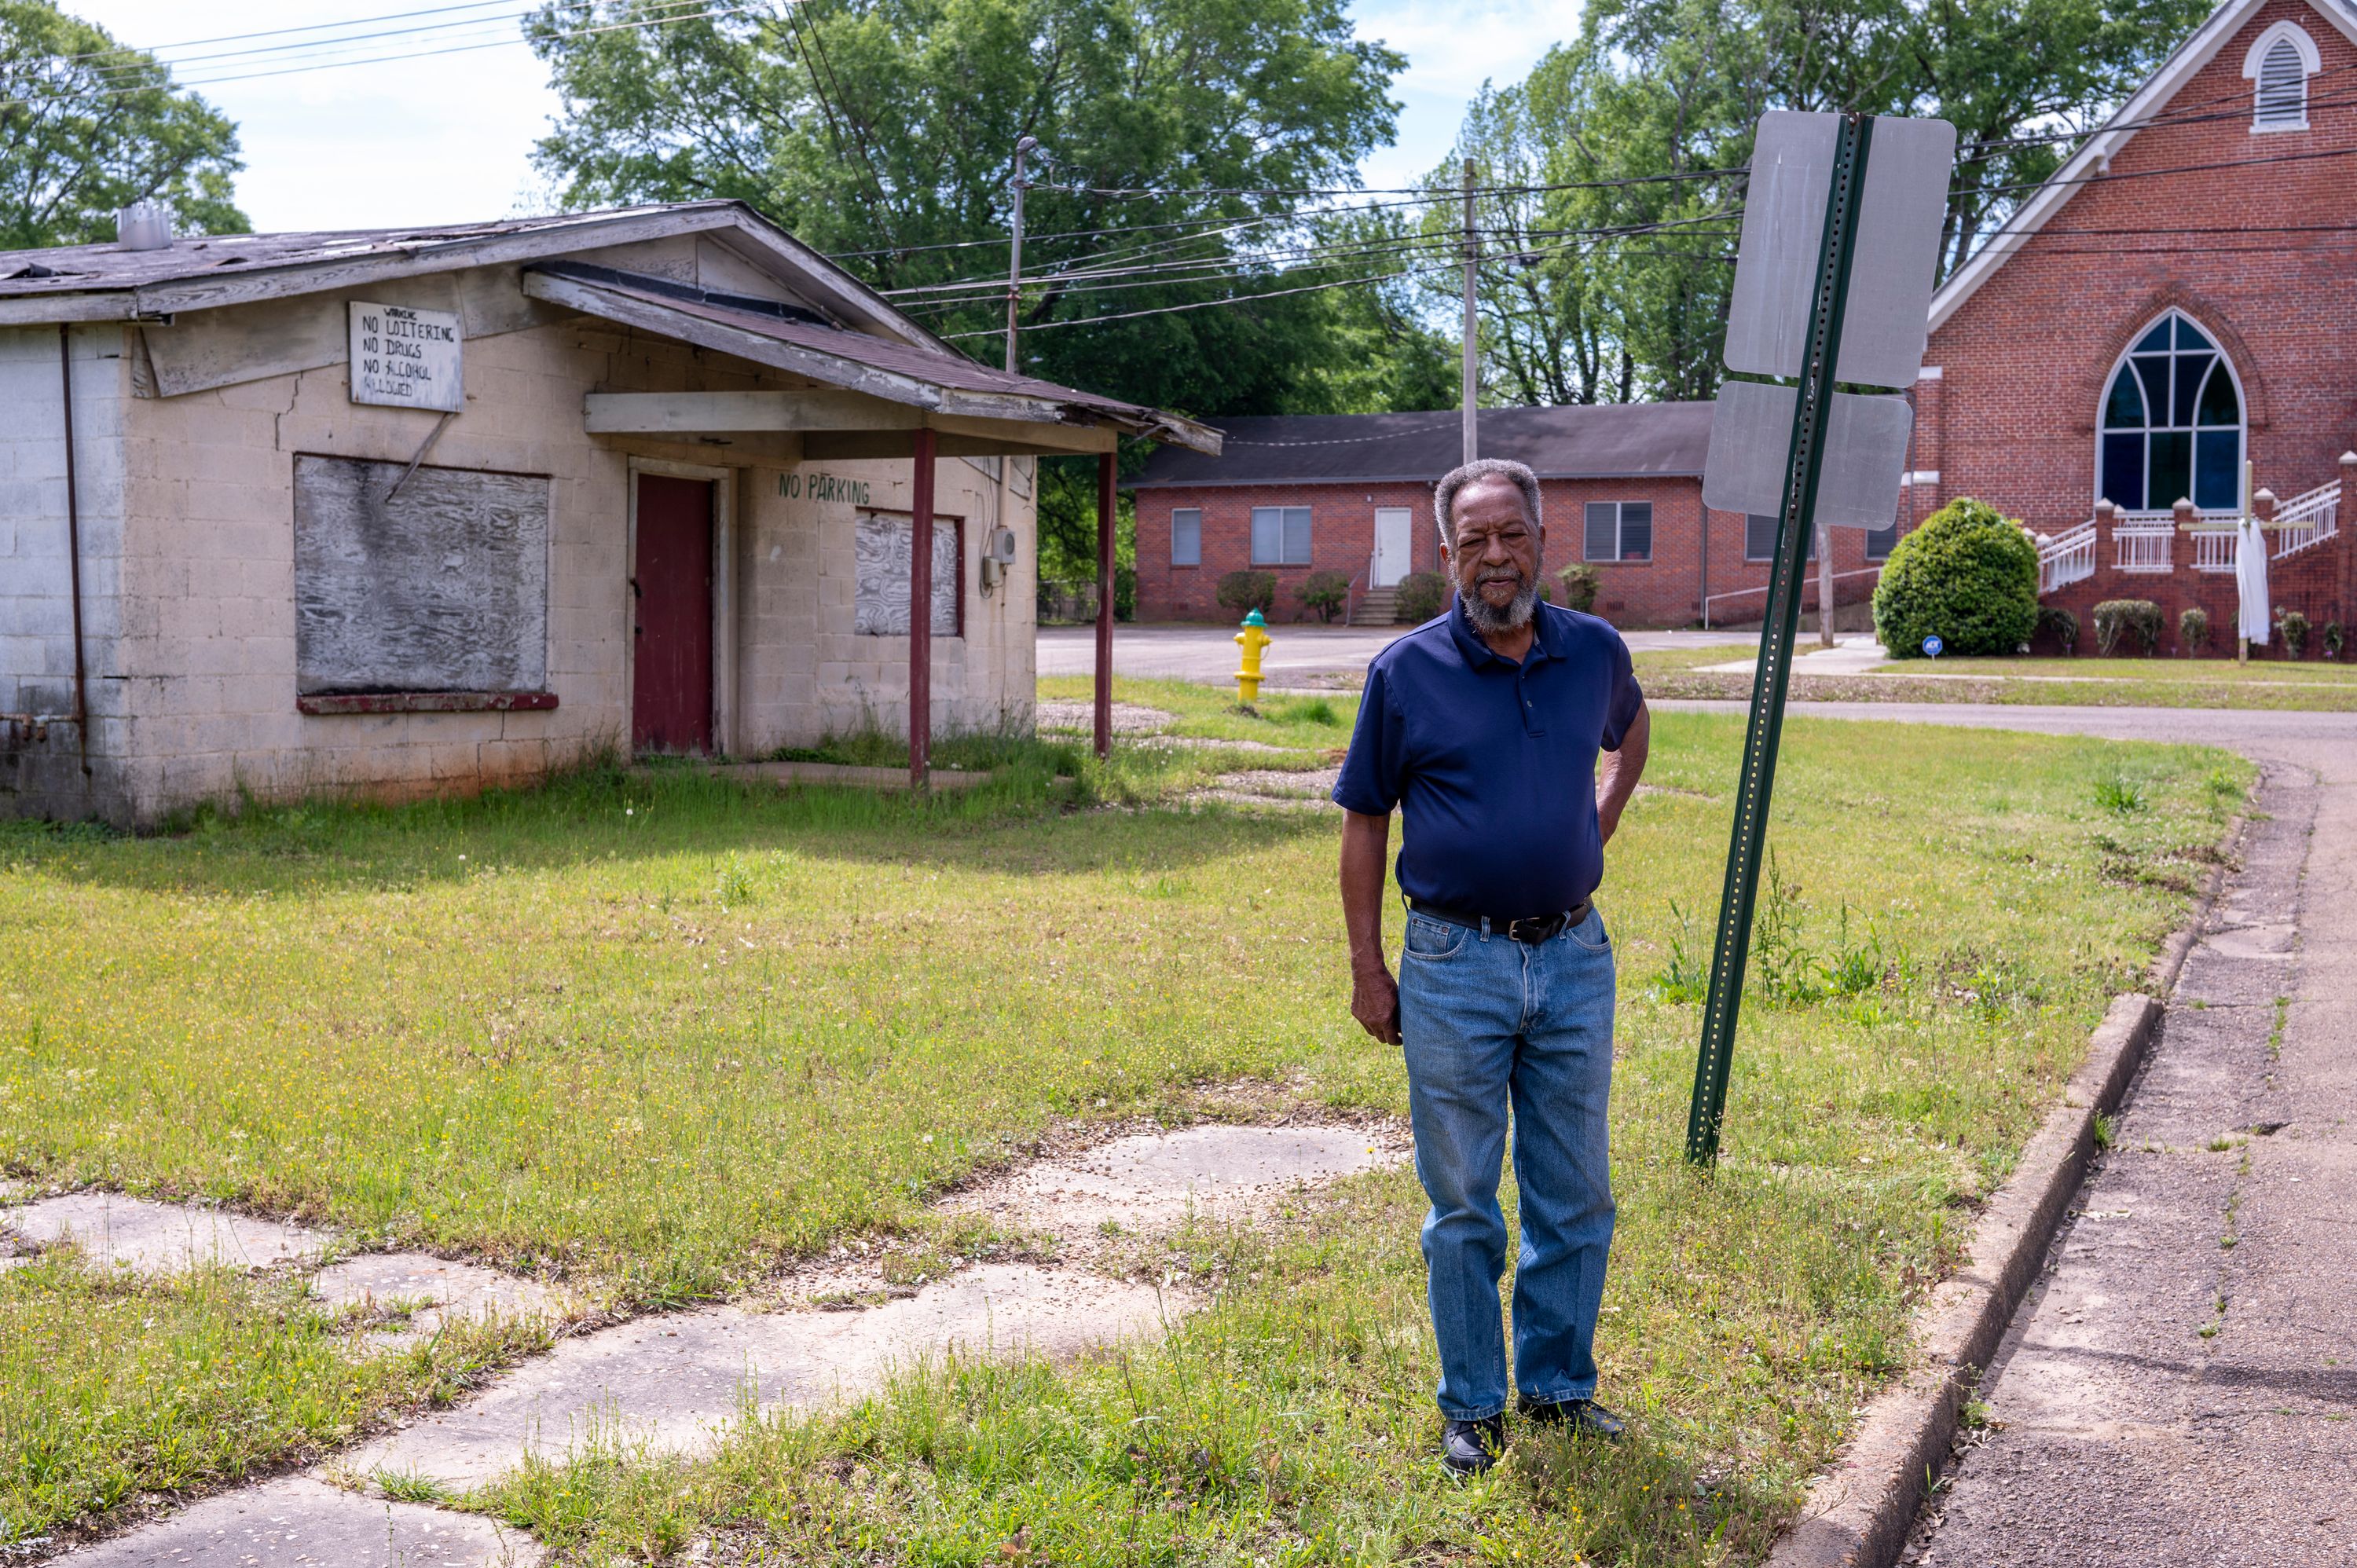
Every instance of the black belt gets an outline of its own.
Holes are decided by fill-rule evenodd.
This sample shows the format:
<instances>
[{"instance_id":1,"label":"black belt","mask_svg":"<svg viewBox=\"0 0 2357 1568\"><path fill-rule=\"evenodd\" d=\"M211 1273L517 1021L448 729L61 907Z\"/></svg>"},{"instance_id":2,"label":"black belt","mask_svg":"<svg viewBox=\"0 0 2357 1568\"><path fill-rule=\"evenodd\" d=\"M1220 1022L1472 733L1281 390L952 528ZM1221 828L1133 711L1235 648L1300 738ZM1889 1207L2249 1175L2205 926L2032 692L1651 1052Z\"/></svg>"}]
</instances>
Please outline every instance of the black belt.
<instances>
[{"instance_id":1,"label":"black belt","mask_svg":"<svg viewBox=\"0 0 2357 1568\"><path fill-rule=\"evenodd\" d=\"M1409 909L1430 918L1488 933L1495 931L1524 943L1534 944L1545 942L1585 921L1592 905L1586 900L1570 909L1547 915L1508 918L1486 916L1410 897L1407 901Z\"/></svg>"}]
</instances>

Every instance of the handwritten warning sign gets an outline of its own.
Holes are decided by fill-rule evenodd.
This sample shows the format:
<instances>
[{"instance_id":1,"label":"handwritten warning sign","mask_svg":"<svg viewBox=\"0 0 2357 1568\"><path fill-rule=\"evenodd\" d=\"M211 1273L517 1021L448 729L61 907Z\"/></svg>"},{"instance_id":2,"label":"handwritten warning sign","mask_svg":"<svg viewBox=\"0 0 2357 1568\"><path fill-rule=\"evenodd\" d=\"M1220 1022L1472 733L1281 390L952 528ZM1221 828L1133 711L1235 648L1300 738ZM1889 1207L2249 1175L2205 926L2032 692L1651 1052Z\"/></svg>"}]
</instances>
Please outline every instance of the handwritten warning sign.
<instances>
[{"instance_id":1,"label":"handwritten warning sign","mask_svg":"<svg viewBox=\"0 0 2357 1568\"><path fill-rule=\"evenodd\" d=\"M352 403L455 412L463 408L461 323L458 314L354 301L350 304L350 396Z\"/></svg>"}]
</instances>

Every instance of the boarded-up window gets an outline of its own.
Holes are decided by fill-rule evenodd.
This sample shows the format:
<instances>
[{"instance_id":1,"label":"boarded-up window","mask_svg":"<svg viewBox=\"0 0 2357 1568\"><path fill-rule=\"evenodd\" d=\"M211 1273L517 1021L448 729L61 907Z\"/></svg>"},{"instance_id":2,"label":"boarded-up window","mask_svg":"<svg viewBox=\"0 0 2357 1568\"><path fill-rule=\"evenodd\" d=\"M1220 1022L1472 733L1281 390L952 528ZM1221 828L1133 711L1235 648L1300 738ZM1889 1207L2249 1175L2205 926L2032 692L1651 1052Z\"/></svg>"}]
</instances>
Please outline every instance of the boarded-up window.
<instances>
[{"instance_id":1,"label":"boarded-up window","mask_svg":"<svg viewBox=\"0 0 2357 1568\"><path fill-rule=\"evenodd\" d=\"M913 527L910 516L863 512L856 514L855 544L856 576L853 629L857 636L909 636ZM937 518L933 524L931 627L937 638L961 635L962 559L958 521Z\"/></svg>"},{"instance_id":2,"label":"boarded-up window","mask_svg":"<svg viewBox=\"0 0 2357 1568\"><path fill-rule=\"evenodd\" d=\"M420 467L389 497L407 465L298 455L295 467L295 573L298 691L303 693L420 692L533 692L545 688L547 673L547 564L551 482L549 477Z\"/></svg>"}]
</instances>

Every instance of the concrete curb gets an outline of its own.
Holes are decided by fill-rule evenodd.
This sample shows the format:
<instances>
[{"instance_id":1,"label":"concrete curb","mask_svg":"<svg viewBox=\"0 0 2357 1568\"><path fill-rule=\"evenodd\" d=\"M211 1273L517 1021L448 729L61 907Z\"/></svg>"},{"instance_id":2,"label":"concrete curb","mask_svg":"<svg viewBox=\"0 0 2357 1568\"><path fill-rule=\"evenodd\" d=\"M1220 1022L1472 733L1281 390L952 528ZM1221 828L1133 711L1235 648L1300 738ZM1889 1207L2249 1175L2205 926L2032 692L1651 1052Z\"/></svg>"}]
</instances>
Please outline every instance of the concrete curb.
<instances>
[{"instance_id":1,"label":"concrete curb","mask_svg":"<svg viewBox=\"0 0 2357 1568\"><path fill-rule=\"evenodd\" d=\"M2083 1178L2095 1147L2095 1116L2116 1107L2139 1068L2164 1013L2152 994L2116 995L2061 1100L2024 1149L2015 1173L1992 1197L1975 1230L1966 1264L1934 1291L1924 1315L1920 1363L1868 1406L1850 1446L1812 1486L1799 1520L1781 1538L1768 1559L1769 1568L1889 1568L1904 1548L1930 1480L1943 1465L1964 1403L2001 1342ZM2147 972L2155 992L2167 996L2206 922L2224 876L2222 865L2211 875L2186 924L2169 937ZM2244 823L2238 818L2222 842L2238 845Z\"/></svg>"},{"instance_id":2,"label":"concrete curb","mask_svg":"<svg viewBox=\"0 0 2357 1568\"><path fill-rule=\"evenodd\" d=\"M1902 1549L1929 1477L1942 1466L1964 1401L1996 1349L2082 1178L2095 1145L2093 1119L2116 1102L2139 1064L2162 1013L2153 997L2134 993L2115 997L2064 1098L2025 1148L2015 1174L1992 1198L1975 1229L1968 1262L1933 1292L1922 1335L1922 1363L1870 1403L1851 1446L1812 1487L1803 1518L1781 1538L1769 1559L1770 1568L1886 1568Z\"/></svg>"}]
</instances>

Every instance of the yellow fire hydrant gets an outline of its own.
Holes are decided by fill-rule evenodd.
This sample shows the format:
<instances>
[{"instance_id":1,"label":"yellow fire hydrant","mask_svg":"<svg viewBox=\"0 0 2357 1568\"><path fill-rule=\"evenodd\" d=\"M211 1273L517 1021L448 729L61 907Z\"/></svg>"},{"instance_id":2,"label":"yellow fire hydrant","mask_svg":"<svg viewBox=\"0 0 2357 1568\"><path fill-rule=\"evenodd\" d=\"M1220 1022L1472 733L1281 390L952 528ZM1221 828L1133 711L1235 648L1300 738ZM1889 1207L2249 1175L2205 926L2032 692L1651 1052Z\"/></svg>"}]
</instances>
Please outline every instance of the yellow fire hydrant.
<instances>
[{"instance_id":1,"label":"yellow fire hydrant","mask_svg":"<svg viewBox=\"0 0 2357 1568\"><path fill-rule=\"evenodd\" d=\"M1236 677L1239 703L1249 705L1255 702L1262 681L1262 651L1274 640L1265 629L1266 623L1260 610L1255 608L1249 611L1233 640L1243 649L1242 664Z\"/></svg>"}]
</instances>

